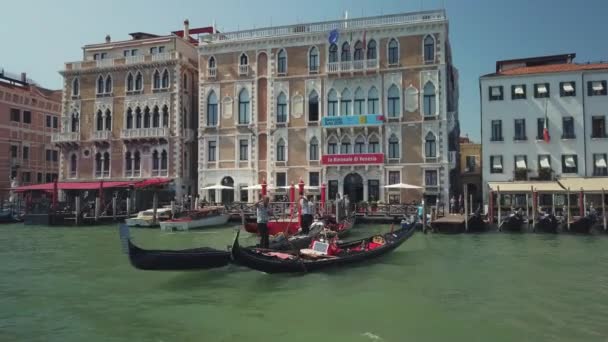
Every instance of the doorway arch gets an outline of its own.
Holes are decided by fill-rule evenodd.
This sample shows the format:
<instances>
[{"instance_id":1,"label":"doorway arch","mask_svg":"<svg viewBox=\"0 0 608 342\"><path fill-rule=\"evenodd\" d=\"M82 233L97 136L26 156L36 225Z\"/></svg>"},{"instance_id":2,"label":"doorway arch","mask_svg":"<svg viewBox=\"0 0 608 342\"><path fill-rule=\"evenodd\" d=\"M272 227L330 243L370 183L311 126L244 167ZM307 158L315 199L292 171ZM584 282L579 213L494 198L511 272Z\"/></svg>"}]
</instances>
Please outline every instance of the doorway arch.
<instances>
[{"instance_id":1,"label":"doorway arch","mask_svg":"<svg viewBox=\"0 0 608 342\"><path fill-rule=\"evenodd\" d=\"M357 173L350 173L345 176L344 180L343 189L343 194L348 195L350 203L358 203L364 200L364 191L363 178Z\"/></svg>"},{"instance_id":2,"label":"doorway arch","mask_svg":"<svg viewBox=\"0 0 608 342\"><path fill-rule=\"evenodd\" d=\"M225 203L230 203L234 202L234 185L234 181L232 177L227 176L222 179L221 184L221 185L228 186L232 187L233 189L222 189L221 197L222 199L222 203L227 204Z\"/></svg>"}]
</instances>

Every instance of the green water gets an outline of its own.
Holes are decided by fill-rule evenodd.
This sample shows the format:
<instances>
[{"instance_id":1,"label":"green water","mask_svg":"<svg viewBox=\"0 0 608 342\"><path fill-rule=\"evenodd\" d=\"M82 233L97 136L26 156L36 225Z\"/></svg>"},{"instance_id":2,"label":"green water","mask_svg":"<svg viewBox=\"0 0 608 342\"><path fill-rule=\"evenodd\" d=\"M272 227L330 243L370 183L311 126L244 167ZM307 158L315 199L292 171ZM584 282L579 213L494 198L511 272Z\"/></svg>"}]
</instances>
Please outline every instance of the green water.
<instances>
[{"instance_id":1,"label":"green water","mask_svg":"<svg viewBox=\"0 0 608 342\"><path fill-rule=\"evenodd\" d=\"M117 341L399 341L608 341L608 236L596 236L483 234L450 236L417 234L392 254L365 265L306 275L269 275L234 266L203 272L152 272L134 270L121 250L116 227L73 228L26 227L19 225L0 226L0 341ZM183 248L204 245L222 248L230 243L233 233L229 227L188 233L162 233L158 230L133 230L136 243L148 248L161 247ZM360 226L353 235L365 235L385 227Z\"/></svg>"}]
</instances>

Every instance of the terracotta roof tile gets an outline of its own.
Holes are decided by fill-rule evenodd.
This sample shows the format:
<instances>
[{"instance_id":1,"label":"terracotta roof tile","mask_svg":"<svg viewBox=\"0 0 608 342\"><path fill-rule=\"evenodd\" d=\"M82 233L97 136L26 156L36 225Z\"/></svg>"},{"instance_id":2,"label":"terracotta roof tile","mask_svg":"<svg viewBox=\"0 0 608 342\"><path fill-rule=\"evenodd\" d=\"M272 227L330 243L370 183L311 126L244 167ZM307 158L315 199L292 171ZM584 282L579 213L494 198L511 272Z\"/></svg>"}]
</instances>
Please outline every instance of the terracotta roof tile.
<instances>
[{"instance_id":1,"label":"terracotta roof tile","mask_svg":"<svg viewBox=\"0 0 608 342\"><path fill-rule=\"evenodd\" d=\"M574 71L595 70L608 69L608 63L592 63L588 64L555 64L536 66L526 67L522 67L511 69L497 73L490 74L485 76L512 76L516 75L539 74L546 73L569 72Z\"/></svg>"}]
</instances>

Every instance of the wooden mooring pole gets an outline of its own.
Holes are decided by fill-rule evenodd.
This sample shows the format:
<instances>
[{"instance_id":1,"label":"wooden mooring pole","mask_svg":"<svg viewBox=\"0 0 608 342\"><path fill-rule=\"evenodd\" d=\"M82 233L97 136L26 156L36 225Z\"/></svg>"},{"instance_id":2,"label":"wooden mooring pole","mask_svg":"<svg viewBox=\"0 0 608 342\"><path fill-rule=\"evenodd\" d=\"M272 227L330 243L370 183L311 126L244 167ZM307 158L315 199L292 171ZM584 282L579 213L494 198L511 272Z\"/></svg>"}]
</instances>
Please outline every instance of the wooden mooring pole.
<instances>
[{"instance_id":1,"label":"wooden mooring pole","mask_svg":"<svg viewBox=\"0 0 608 342\"><path fill-rule=\"evenodd\" d=\"M607 219L605 209L605 190L606 189L602 188L602 207L603 225L604 231L608 230L607 229Z\"/></svg>"},{"instance_id":2,"label":"wooden mooring pole","mask_svg":"<svg viewBox=\"0 0 608 342\"><path fill-rule=\"evenodd\" d=\"M536 226L536 215L538 202L537 193L535 193L533 186L531 186L532 206L532 231L534 231Z\"/></svg>"},{"instance_id":3,"label":"wooden mooring pole","mask_svg":"<svg viewBox=\"0 0 608 342\"><path fill-rule=\"evenodd\" d=\"M464 212L465 228L465 232L468 232L468 219L469 215L468 210L468 188L466 184L464 186Z\"/></svg>"},{"instance_id":4,"label":"wooden mooring pole","mask_svg":"<svg viewBox=\"0 0 608 342\"><path fill-rule=\"evenodd\" d=\"M117 198L115 195L112 199L112 208L113 220L116 221L117 219Z\"/></svg>"},{"instance_id":5,"label":"wooden mooring pole","mask_svg":"<svg viewBox=\"0 0 608 342\"><path fill-rule=\"evenodd\" d=\"M567 230L570 231L570 220L571 222L570 215L571 210L570 207L570 187L568 187L567 192L567 226Z\"/></svg>"},{"instance_id":6,"label":"wooden mooring pole","mask_svg":"<svg viewBox=\"0 0 608 342\"><path fill-rule=\"evenodd\" d=\"M80 195L77 195L75 198L75 210L76 212L75 223L77 226L81 224L81 200Z\"/></svg>"},{"instance_id":7,"label":"wooden mooring pole","mask_svg":"<svg viewBox=\"0 0 608 342\"><path fill-rule=\"evenodd\" d=\"M497 220L498 230L500 231L502 230L501 225L501 200L500 187L497 187Z\"/></svg>"},{"instance_id":8,"label":"wooden mooring pole","mask_svg":"<svg viewBox=\"0 0 608 342\"><path fill-rule=\"evenodd\" d=\"M99 220L100 213L101 209L101 202L99 197L96 197L95 199L95 203L94 218L96 222Z\"/></svg>"},{"instance_id":9,"label":"wooden mooring pole","mask_svg":"<svg viewBox=\"0 0 608 342\"><path fill-rule=\"evenodd\" d=\"M153 222L156 223L157 221L157 217L158 199L158 192L156 191L154 191L153 196Z\"/></svg>"}]
</instances>

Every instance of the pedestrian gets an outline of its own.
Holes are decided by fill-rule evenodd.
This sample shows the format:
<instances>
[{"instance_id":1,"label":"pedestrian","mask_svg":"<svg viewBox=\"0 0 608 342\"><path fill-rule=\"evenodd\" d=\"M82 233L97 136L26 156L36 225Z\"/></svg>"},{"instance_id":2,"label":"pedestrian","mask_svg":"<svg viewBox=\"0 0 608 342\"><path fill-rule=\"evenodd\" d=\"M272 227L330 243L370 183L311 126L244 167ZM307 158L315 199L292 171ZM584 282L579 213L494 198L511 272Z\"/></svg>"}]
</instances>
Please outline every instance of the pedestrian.
<instances>
[{"instance_id":1,"label":"pedestrian","mask_svg":"<svg viewBox=\"0 0 608 342\"><path fill-rule=\"evenodd\" d=\"M454 213L455 211L456 200L454 196L452 196L450 200L450 213Z\"/></svg>"},{"instance_id":2,"label":"pedestrian","mask_svg":"<svg viewBox=\"0 0 608 342\"><path fill-rule=\"evenodd\" d=\"M267 224L269 219L269 215L271 215L271 210L269 206L269 199L267 196L263 196L261 200L256 204L257 228L260 235L260 248L269 248L269 234Z\"/></svg>"},{"instance_id":3,"label":"pedestrian","mask_svg":"<svg viewBox=\"0 0 608 342\"><path fill-rule=\"evenodd\" d=\"M344 202L345 216L348 216L350 212L350 202L349 197L346 193L344 196Z\"/></svg>"},{"instance_id":4,"label":"pedestrian","mask_svg":"<svg viewBox=\"0 0 608 342\"><path fill-rule=\"evenodd\" d=\"M309 233L309 229L312 222L312 215L310 211L309 201L308 200L304 195L304 193L300 193L300 201L299 201L301 216L300 220L302 224L301 228L301 232L304 234L308 234Z\"/></svg>"}]
</instances>

